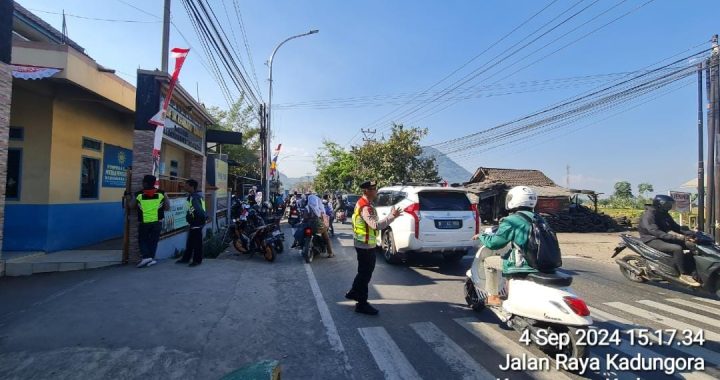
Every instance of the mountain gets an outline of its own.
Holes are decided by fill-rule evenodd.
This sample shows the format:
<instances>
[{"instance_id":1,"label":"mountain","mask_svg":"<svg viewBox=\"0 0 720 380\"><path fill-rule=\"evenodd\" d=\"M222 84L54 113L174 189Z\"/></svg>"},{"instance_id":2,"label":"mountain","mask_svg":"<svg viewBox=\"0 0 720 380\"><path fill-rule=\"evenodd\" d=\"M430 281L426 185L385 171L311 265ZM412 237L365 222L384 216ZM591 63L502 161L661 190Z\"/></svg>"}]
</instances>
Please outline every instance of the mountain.
<instances>
[{"instance_id":1,"label":"mountain","mask_svg":"<svg viewBox=\"0 0 720 380\"><path fill-rule=\"evenodd\" d=\"M310 177L310 182L311 181L315 178L312 176L311 177L304 176L306 177L295 178L291 178L281 172L279 174L279 178L282 184L283 184L283 188L286 190L292 191L295 187L295 185L301 182L307 182Z\"/></svg>"},{"instance_id":2,"label":"mountain","mask_svg":"<svg viewBox=\"0 0 720 380\"><path fill-rule=\"evenodd\" d=\"M435 157L438 166L439 176L450 183L463 183L469 181L473 175L471 173L444 154L435 148L429 147L423 147L423 157Z\"/></svg>"}]
</instances>

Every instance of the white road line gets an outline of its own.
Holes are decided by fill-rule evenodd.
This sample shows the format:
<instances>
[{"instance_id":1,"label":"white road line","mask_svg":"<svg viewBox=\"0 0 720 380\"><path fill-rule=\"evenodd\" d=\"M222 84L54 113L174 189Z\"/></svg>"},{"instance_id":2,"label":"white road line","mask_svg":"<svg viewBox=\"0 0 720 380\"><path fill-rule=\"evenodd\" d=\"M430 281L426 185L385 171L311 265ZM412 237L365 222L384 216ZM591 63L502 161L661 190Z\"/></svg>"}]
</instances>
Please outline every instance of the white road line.
<instances>
[{"instance_id":1,"label":"white road line","mask_svg":"<svg viewBox=\"0 0 720 380\"><path fill-rule=\"evenodd\" d=\"M668 301L688 307L704 311L713 314L720 315L720 311L717 307L705 305L700 303L682 299L666 299Z\"/></svg>"},{"instance_id":2,"label":"white road line","mask_svg":"<svg viewBox=\"0 0 720 380\"><path fill-rule=\"evenodd\" d=\"M649 300L641 300L637 302L647 306L653 307L685 318L690 319L712 326L718 326L720 322L718 319L709 317L671 306L657 302Z\"/></svg>"},{"instance_id":3,"label":"white road line","mask_svg":"<svg viewBox=\"0 0 720 380\"><path fill-rule=\"evenodd\" d=\"M502 355L503 354L509 355L516 358L522 357L524 355L533 358L537 357L520 344L507 337L492 327L484 323L478 322L476 318L462 318L453 320ZM541 380L570 380L569 377L558 371L538 371L536 372L528 372L533 378Z\"/></svg>"},{"instance_id":4,"label":"white road line","mask_svg":"<svg viewBox=\"0 0 720 380\"><path fill-rule=\"evenodd\" d=\"M432 347L433 351L444 360L453 371L462 376L461 378L465 380L478 379L495 379L496 377L474 360L470 355L454 342L437 327L430 322L419 322L410 325L421 338Z\"/></svg>"},{"instance_id":5,"label":"white road line","mask_svg":"<svg viewBox=\"0 0 720 380\"><path fill-rule=\"evenodd\" d=\"M694 299L704 302L709 303L720 306L720 301L706 298L700 297L694 297Z\"/></svg>"},{"instance_id":6,"label":"white road line","mask_svg":"<svg viewBox=\"0 0 720 380\"><path fill-rule=\"evenodd\" d=\"M656 313L630 305L618 302L610 302L604 304L606 305L640 317L645 318L659 324L670 327L670 328L680 330L691 330L698 333L700 330L704 330L705 338L715 341L720 341L720 335L706 330L699 327L666 317Z\"/></svg>"},{"instance_id":7,"label":"white road line","mask_svg":"<svg viewBox=\"0 0 720 380\"><path fill-rule=\"evenodd\" d=\"M359 328L359 333L365 341L375 361L387 380L410 380L421 379L419 375L396 344L383 327L371 327L369 328Z\"/></svg>"},{"instance_id":8,"label":"white road line","mask_svg":"<svg viewBox=\"0 0 720 380\"><path fill-rule=\"evenodd\" d=\"M623 318L592 307L590 307L592 317L596 320L610 324L619 330L627 332L627 331L645 328L645 327ZM718 365L720 365L720 353L715 352L696 345L692 346L675 346L671 348L689 355L692 357L702 357L708 362ZM647 335L656 345L660 341L652 334Z\"/></svg>"},{"instance_id":9,"label":"white road line","mask_svg":"<svg viewBox=\"0 0 720 380\"><path fill-rule=\"evenodd\" d=\"M348 376L351 377L352 369L349 360L329 309L323 297L318 284L311 267L308 263L304 265L309 281L324 327L325 326L328 339L333 350L342 356L344 366Z\"/></svg>"}]
</instances>

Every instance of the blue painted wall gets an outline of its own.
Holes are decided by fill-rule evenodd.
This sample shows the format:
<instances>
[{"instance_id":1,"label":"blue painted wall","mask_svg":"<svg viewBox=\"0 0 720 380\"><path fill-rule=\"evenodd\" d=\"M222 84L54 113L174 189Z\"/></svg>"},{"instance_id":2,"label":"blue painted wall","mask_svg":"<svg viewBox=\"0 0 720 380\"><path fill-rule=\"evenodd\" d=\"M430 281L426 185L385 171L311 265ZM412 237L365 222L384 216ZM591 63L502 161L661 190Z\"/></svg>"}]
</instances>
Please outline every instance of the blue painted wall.
<instances>
[{"instance_id":1,"label":"blue painted wall","mask_svg":"<svg viewBox=\"0 0 720 380\"><path fill-rule=\"evenodd\" d=\"M123 236L123 211L120 202L108 202L106 203L89 203L38 205L16 204L6 203L3 245L3 251L39 251L52 252L76 248Z\"/></svg>"}]
</instances>

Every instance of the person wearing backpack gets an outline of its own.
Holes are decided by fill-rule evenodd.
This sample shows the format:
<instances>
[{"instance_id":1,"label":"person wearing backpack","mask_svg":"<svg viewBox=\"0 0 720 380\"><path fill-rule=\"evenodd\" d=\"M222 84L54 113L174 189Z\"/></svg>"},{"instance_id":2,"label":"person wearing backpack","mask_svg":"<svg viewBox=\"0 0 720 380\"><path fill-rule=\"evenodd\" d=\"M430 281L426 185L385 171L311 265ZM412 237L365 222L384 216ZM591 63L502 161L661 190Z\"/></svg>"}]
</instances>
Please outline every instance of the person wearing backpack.
<instances>
[{"instance_id":1,"label":"person wearing backpack","mask_svg":"<svg viewBox=\"0 0 720 380\"><path fill-rule=\"evenodd\" d=\"M490 306L500 306L502 301L499 295L500 270L504 276L539 272L538 268L548 271L557 267L560 255L559 248L554 234L542 217L534 212L538 197L534 190L525 186L516 186L509 191L506 198L506 208L510 214L502 219L495 234L487 234L477 235L472 239L479 240L487 248L494 251L500 250L510 244L511 248L498 256L493 252L484 259L487 297L486 304Z\"/></svg>"}]
</instances>

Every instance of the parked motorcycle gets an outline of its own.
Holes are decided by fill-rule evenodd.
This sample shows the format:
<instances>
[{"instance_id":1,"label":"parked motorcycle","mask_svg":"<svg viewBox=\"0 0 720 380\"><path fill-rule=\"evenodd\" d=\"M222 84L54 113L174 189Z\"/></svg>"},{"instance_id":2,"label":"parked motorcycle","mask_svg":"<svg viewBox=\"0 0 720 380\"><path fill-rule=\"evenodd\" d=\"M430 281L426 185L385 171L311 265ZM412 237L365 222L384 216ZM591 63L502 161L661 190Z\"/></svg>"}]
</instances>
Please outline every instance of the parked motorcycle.
<instances>
[{"instance_id":1,"label":"parked motorcycle","mask_svg":"<svg viewBox=\"0 0 720 380\"><path fill-rule=\"evenodd\" d=\"M257 253L262 254L265 259L271 262L275 260L276 256L276 248L279 241L285 237L278 231L279 234L274 234L276 227L274 224L265 224L263 220L254 209L250 208L245 211L247 212L235 221L233 245L239 253L252 255Z\"/></svg>"},{"instance_id":2,"label":"parked motorcycle","mask_svg":"<svg viewBox=\"0 0 720 380\"><path fill-rule=\"evenodd\" d=\"M587 345L580 344L592 323L589 310L585 302L571 290L572 276L556 273L533 273L503 279L503 285L500 293L501 297L507 296L500 307L486 305L487 293L485 289L485 282L480 275L484 270L483 263L484 253L490 249L483 247L477 251L471 267L466 274L467 278L464 289L466 302L473 310L478 311L487 308L510 327L522 334L528 334L531 341L553 359L560 355L564 355L569 358L583 358L587 356ZM554 343L547 338L559 337Z\"/></svg>"},{"instance_id":3,"label":"parked motorcycle","mask_svg":"<svg viewBox=\"0 0 720 380\"><path fill-rule=\"evenodd\" d=\"M690 252L693 256L696 268L693 277L700 283L701 287L690 286L679 279L680 273L674 263L674 259L672 255L658 251L646 245L638 238L625 234L620 235L622 240L615 249L612 258L618 256L626 247L637 254L628 254L615 260L621 272L628 280L639 283L643 283L647 281L660 282L667 282L695 290L704 290L720 298L720 245L716 244L712 237L701 232L696 232L695 236L691 238L692 246Z\"/></svg>"}]
</instances>

